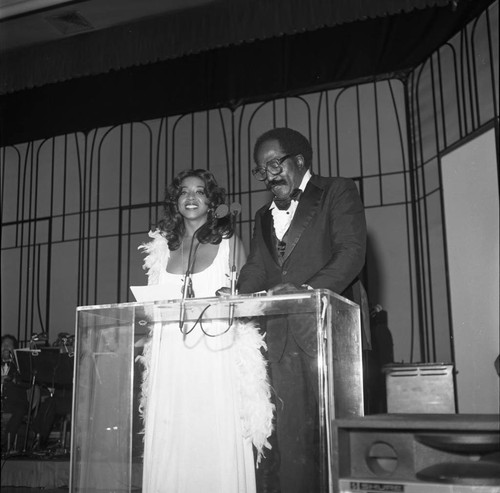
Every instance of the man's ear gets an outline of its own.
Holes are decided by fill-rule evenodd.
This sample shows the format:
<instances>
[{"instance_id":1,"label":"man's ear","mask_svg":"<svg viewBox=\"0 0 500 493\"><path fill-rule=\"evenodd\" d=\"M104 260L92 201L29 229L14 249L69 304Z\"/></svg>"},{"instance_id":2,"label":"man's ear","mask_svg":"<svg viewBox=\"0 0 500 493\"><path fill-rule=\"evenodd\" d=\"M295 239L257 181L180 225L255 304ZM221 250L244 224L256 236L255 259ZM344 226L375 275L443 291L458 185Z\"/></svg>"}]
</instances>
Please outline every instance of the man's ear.
<instances>
[{"instance_id":1,"label":"man's ear","mask_svg":"<svg viewBox=\"0 0 500 493\"><path fill-rule=\"evenodd\" d=\"M299 169L304 169L305 167L305 160L302 154L297 154L296 157L296 162Z\"/></svg>"}]
</instances>

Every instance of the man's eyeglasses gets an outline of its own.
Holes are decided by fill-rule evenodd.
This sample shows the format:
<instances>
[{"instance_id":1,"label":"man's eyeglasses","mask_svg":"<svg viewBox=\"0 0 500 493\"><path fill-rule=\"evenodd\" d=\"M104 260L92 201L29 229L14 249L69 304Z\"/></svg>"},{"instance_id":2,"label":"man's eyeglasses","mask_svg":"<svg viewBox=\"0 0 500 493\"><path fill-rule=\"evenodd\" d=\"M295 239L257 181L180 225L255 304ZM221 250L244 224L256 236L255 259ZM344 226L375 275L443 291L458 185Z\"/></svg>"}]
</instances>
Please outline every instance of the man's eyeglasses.
<instances>
[{"instance_id":1,"label":"man's eyeglasses","mask_svg":"<svg viewBox=\"0 0 500 493\"><path fill-rule=\"evenodd\" d=\"M264 181L267 177L267 173L268 173L274 176L280 174L283 170L282 163L289 158L296 156L293 154L288 154L286 155L269 161L262 167L256 167L252 169L252 173L255 178L260 181Z\"/></svg>"}]
</instances>

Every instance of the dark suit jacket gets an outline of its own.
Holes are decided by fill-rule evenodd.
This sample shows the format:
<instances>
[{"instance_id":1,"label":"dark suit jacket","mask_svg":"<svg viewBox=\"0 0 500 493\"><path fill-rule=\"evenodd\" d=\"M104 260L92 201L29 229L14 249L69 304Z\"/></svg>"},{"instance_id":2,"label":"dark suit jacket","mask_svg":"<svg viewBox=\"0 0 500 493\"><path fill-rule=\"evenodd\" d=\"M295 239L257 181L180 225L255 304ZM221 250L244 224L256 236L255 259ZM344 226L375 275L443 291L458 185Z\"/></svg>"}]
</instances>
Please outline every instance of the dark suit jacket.
<instances>
[{"instance_id":1,"label":"dark suit jacket","mask_svg":"<svg viewBox=\"0 0 500 493\"><path fill-rule=\"evenodd\" d=\"M254 230L249 257L239 276L238 289L241 294L267 290L279 284L288 282L298 286L306 284L315 289L326 288L359 303L354 294L357 277L364 265L366 244L366 226L364 208L353 180L342 178L326 178L313 175L302 195L289 230L283 264L277 261L277 254L273 238L273 221L269 203L256 213ZM282 352L287 334L276 328L268 331L267 338L270 360L275 359ZM310 330L299 328L300 323L291 325L297 343L308 353L312 351Z\"/></svg>"}]
</instances>

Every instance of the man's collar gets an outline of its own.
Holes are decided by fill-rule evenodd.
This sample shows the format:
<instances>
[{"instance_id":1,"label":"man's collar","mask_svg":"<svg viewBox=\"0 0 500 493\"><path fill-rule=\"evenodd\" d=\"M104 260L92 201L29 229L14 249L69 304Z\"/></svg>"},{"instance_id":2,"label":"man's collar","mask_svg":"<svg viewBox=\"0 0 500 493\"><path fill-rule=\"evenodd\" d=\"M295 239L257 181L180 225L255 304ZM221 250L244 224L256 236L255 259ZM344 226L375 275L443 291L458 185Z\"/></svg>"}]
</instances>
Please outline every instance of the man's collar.
<instances>
[{"instance_id":1,"label":"man's collar","mask_svg":"<svg viewBox=\"0 0 500 493\"><path fill-rule=\"evenodd\" d=\"M300 190L304 191L306 187L307 183L308 183L312 176L310 169L307 169L306 172L303 177L301 183L299 187Z\"/></svg>"}]
</instances>

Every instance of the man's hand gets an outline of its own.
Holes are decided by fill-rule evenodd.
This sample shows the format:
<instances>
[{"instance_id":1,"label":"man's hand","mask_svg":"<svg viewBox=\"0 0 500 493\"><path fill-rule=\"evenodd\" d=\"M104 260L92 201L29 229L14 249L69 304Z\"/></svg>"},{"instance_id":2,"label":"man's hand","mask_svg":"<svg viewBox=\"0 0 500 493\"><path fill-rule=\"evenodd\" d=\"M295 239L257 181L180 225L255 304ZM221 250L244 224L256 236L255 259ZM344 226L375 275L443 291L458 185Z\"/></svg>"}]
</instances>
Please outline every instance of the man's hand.
<instances>
[{"instance_id":1,"label":"man's hand","mask_svg":"<svg viewBox=\"0 0 500 493\"><path fill-rule=\"evenodd\" d=\"M304 290L308 288L298 287L291 283L282 283L284 284L279 284L268 290L268 295L288 294L293 293L299 292Z\"/></svg>"},{"instance_id":2,"label":"man's hand","mask_svg":"<svg viewBox=\"0 0 500 493\"><path fill-rule=\"evenodd\" d=\"M231 289L228 287L221 287L215 292L216 296L230 296L231 294Z\"/></svg>"}]
</instances>

